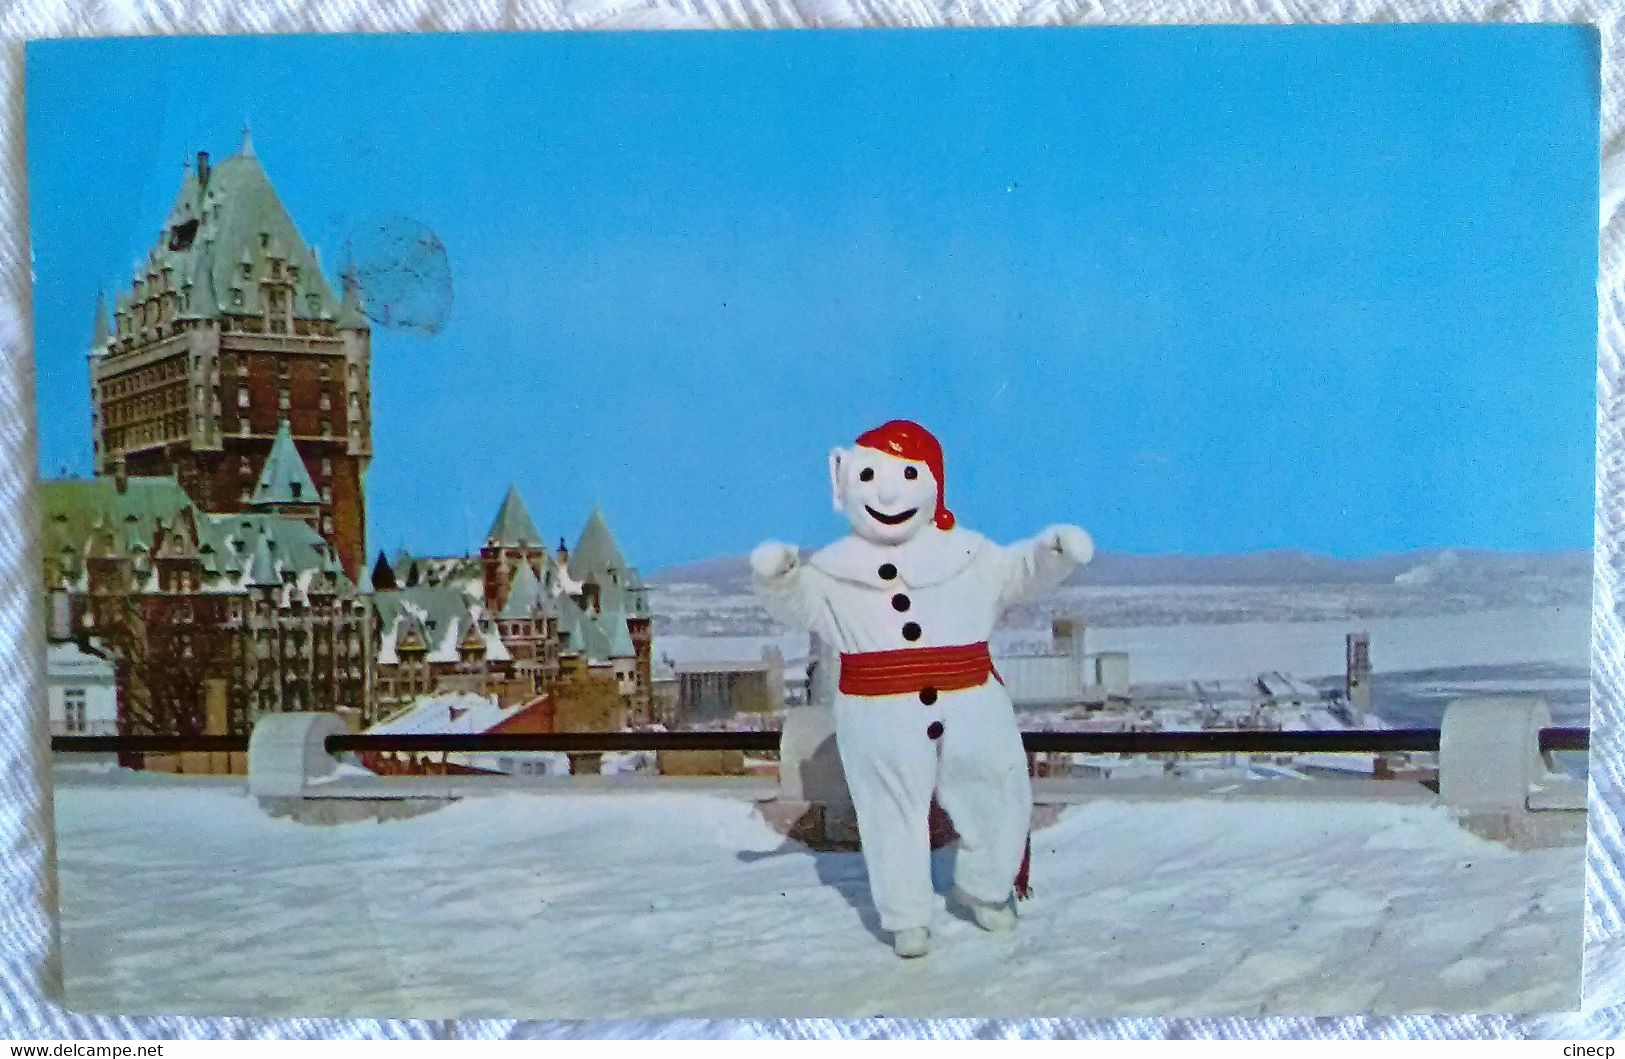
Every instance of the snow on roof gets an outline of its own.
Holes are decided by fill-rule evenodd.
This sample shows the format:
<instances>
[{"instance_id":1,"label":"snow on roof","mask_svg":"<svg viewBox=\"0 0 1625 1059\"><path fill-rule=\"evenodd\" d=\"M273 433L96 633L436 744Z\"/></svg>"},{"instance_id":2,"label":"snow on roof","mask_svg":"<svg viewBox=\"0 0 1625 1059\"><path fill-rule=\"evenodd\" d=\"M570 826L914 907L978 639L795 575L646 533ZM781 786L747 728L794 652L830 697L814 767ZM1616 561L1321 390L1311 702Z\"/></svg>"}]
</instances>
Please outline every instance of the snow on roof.
<instances>
[{"instance_id":1,"label":"snow on roof","mask_svg":"<svg viewBox=\"0 0 1625 1059\"><path fill-rule=\"evenodd\" d=\"M87 651L74 641L59 641L50 643L47 648L47 673L51 676L104 676L111 679L114 673L113 663L103 655Z\"/></svg>"},{"instance_id":2,"label":"snow on roof","mask_svg":"<svg viewBox=\"0 0 1625 1059\"><path fill-rule=\"evenodd\" d=\"M431 663L455 663L461 660L460 645L472 634L481 639L488 661L509 661L511 655L481 603L472 599L455 584L420 585L409 588L374 592L372 598L381 634L377 662L387 665L398 664L397 644L409 629L419 629L428 649L426 660Z\"/></svg>"},{"instance_id":3,"label":"snow on roof","mask_svg":"<svg viewBox=\"0 0 1625 1059\"><path fill-rule=\"evenodd\" d=\"M223 313L260 315L265 309L259 279L268 274L271 258L287 266L281 275L293 285L291 309L298 318L335 319L339 326L365 326L365 320L347 319L321 273L320 264L287 213L246 136L242 151L200 172L188 167L156 243L134 272L135 287L122 291L114 304L119 311L127 311L132 291L144 288L148 279L169 272L169 284L176 290L192 287L192 297L179 314L186 318L214 318Z\"/></svg>"},{"instance_id":4,"label":"snow on roof","mask_svg":"<svg viewBox=\"0 0 1625 1059\"><path fill-rule=\"evenodd\" d=\"M506 708L501 707L495 698L469 693L449 693L421 697L405 711L367 728L365 734L483 733L523 710L530 703L522 703Z\"/></svg>"}]
</instances>

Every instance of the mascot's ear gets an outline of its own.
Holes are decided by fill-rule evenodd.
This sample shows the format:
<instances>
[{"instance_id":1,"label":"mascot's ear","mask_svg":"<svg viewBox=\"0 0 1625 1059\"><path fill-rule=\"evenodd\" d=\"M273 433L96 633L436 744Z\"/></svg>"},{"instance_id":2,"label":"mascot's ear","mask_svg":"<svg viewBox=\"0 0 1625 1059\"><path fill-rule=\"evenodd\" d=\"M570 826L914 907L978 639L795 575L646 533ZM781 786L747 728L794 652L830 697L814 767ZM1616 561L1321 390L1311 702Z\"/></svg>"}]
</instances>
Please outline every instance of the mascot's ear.
<instances>
[{"instance_id":1,"label":"mascot's ear","mask_svg":"<svg viewBox=\"0 0 1625 1059\"><path fill-rule=\"evenodd\" d=\"M833 506L837 512L844 512L845 489L844 466L848 453L844 449L838 447L831 450L829 456L829 469L831 481Z\"/></svg>"}]
</instances>

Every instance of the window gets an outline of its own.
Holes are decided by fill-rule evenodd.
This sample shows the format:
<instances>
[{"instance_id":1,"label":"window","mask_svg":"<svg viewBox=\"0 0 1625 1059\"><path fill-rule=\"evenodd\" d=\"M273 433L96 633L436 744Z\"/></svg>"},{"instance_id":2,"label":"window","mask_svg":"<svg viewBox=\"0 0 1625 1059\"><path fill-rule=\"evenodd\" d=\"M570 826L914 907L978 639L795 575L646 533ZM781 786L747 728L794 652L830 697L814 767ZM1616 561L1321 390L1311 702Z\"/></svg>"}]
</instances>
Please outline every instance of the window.
<instances>
[{"instance_id":1,"label":"window","mask_svg":"<svg viewBox=\"0 0 1625 1059\"><path fill-rule=\"evenodd\" d=\"M278 402L279 409L286 411L290 405L289 390L284 387L279 389Z\"/></svg>"},{"instance_id":2,"label":"window","mask_svg":"<svg viewBox=\"0 0 1625 1059\"><path fill-rule=\"evenodd\" d=\"M323 457L321 461L321 468L323 477L330 477L332 474L332 462L330 457Z\"/></svg>"},{"instance_id":3,"label":"window","mask_svg":"<svg viewBox=\"0 0 1625 1059\"><path fill-rule=\"evenodd\" d=\"M81 734L88 731L86 711L86 691L82 688L66 688L64 692L64 728L70 734Z\"/></svg>"},{"instance_id":4,"label":"window","mask_svg":"<svg viewBox=\"0 0 1625 1059\"><path fill-rule=\"evenodd\" d=\"M331 408L331 402L329 394L324 390L320 395L319 404L320 410L328 412Z\"/></svg>"},{"instance_id":5,"label":"window","mask_svg":"<svg viewBox=\"0 0 1625 1059\"><path fill-rule=\"evenodd\" d=\"M239 387L238 394L237 404L239 408L245 409L249 407L249 391L247 387Z\"/></svg>"},{"instance_id":6,"label":"window","mask_svg":"<svg viewBox=\"0 0 1625 1059\"><path fill-rule=\"evenodd\" d=\"M323 437L331 437L332 431L331 419L326 418L321 419L321 429Z\"/></svg>"}]
</instances>

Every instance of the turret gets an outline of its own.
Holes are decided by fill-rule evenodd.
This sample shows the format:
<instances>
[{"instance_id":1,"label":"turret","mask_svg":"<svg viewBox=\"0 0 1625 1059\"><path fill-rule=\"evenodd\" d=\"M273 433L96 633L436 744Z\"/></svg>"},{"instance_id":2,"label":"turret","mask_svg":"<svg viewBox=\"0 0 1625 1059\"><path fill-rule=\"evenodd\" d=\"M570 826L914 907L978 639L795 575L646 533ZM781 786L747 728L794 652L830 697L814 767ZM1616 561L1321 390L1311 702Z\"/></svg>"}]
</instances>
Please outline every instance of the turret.
<instances>
[{"instance_id":1,"label":"turret","mask_svg":"<svg viewBox=\"0 0 1625 1059\"><path fill-rule=\"evenodd\" d=\"M371 585L375 591L388 591L397 589L398 585L394 572L383 551L380 550L371 575Z\"/></svg>"}]
</instances>

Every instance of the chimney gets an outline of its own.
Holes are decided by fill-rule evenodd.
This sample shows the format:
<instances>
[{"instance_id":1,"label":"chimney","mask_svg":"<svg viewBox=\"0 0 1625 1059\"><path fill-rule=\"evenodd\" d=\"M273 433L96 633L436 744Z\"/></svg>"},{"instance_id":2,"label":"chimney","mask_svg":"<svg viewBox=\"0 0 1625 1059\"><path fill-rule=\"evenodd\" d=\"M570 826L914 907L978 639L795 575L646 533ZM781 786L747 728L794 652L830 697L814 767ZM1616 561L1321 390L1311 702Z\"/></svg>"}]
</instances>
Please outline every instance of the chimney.
<instances>
[{"instance_id":1,"label":"chimney","mask_svg":"<svg viewBox=\"0 0 1625 1059\"><path fill-rule=\"evenodd\" d=\"M196 167L197 177L200 189L206 189L211 172L208 151L198 151L196 158Z\"/></svg>"},{"instance_id":2,"label":"chimney","mask_svg":"<svg viewBox=\"0 0 1625 1059\"><path fill-rule=\"evenodd\" d=\"M51 592L50 601L50 621L49 636L50 640L58 642L69 640L72 636L70 597L65 589L56 589Z\"/></svg>"},{"instance_id":3,"label":"chimney","mask_svg":"<svg viewBox=\"0 0 1625 1059\"><path fill-rule=\"evenodd\" d=\"M117 492L123 494L127 492L128 481L127 468L125 457L121 455L116 458L114 465L114 481Z\"/></svg>"}]
</instances>

